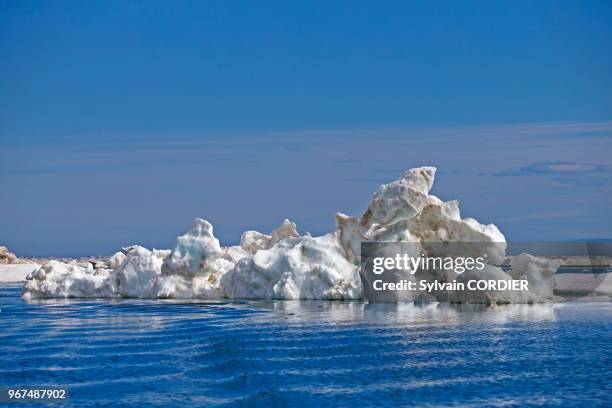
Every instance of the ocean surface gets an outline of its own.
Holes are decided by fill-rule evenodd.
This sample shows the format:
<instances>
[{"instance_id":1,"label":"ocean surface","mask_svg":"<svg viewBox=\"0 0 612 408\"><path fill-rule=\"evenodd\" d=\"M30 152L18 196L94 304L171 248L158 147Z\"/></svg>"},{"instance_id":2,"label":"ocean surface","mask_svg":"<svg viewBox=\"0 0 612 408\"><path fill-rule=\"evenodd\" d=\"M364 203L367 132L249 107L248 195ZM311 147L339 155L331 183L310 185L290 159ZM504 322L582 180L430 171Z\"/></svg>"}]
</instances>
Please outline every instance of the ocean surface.
<instances>
[{"instance_id":1,"label":"ocean surface","mask_svg":"<svg viewBox=\"0 0 612 408\"><path fill-rule=\"evenodd\" d=\"M365 304L360 302L288 301L214 303L193 301L99 300L62 300L27 302L20 298L20 285L0 285L0 387L63 387L69 390L69 400L52 404L13 402L0 405L11 407L69 406L80 407L113 406L215 407L236 406L285 407L358 406L537 406L612 407L612 302L579 301L560 304L503 306L492 308L443 305Z\"/></svg>"}]
</instances>

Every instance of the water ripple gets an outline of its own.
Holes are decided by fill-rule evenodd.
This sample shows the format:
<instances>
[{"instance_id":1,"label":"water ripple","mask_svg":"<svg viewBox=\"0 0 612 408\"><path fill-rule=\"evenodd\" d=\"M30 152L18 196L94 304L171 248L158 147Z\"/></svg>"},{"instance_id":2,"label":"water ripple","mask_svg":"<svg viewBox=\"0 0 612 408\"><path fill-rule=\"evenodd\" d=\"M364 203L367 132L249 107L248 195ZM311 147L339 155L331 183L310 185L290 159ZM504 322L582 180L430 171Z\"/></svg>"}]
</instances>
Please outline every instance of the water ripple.
<instances>
[{"instance_id":1,"label":"water ripple","mask_svg":"<svg viewBox=\"0 0 612 408\"><path fill-rule=\"evenodd\" d=\"M556 305L519 305L489 309L477 306L366 304L355 302L234 302L118 300L50 300L27 303L19 297L19 286L0 285L0 386L32 386L51 385L69 387L71 399L65 406L83 407L98 406L147 406L383 406L416 405L431 407L454 406L612 406L609 347L612 342L612 305L608 303L583 303Z\"/></svg>"}]
</instances>

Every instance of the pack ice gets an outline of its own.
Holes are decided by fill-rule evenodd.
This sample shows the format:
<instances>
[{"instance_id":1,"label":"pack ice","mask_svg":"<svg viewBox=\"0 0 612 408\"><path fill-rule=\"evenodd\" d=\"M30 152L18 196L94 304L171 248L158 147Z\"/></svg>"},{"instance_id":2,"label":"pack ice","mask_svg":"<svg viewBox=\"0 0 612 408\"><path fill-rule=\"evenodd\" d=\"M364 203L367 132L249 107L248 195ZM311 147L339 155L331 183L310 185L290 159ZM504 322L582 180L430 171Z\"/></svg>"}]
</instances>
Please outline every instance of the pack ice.
<instances>
[{"instance_id":1,"label":"pack ice","mask_svg":"<svg viewBox=\"0 0 612 408\"><path fill-rule=\"evenodd\" d=\"M458 275L453 271L436 271L424 276L406 274L405 279L451 280L482 279L529 279L530 292L477 291L429 294L430 300L477 303L527 303L551 300L557 265L529 255L522 255L513 260L510 274L500 269L506 248L505 237L494 224L483 225L471 218L461 218L458 201L443 201L430 194L436 171L435 167L421 167L407 170L400 179L379 187L363 216L336 215L337 230L322 236L301 235L293 222L286 220L269 234L253 231L243 232L239 246L222 246L214 234L213 226L204 219L196 219L191 229L177 239L172 250L149 250L140 246L127 247L110 258L110 268L86 268L74 263L50 261L30 274L24 286L24 298L110 298L117 297L140 298L263 299L295 300L300 299L329 299L346 300L362 298L362 284L359 272L361 241L414 242L415 251L438 256L460 256L452 253L431 253L442 247L439 243L463 243L462 256L486 256L488 264L484 270ZM418 301L419 294L404 294L386 301Z\"/></svg>"}]
</instances>

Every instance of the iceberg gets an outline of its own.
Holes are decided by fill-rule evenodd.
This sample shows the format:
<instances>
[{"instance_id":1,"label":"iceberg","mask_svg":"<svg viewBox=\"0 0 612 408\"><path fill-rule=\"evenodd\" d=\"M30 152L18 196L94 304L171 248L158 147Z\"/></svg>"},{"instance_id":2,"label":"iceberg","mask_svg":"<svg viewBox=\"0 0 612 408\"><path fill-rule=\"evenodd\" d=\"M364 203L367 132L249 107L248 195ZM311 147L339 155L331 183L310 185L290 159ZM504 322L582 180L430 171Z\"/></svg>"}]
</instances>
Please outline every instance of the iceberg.
<instances>
[{"instance_id":1,"label":"iceberg","mask_svg":"<svg viewBox=\"0 0 612 408\"><path fill-rule=\"evenodd\" d=\"M264 234L257 231L247 231L242 234L240 243L240 247L249 254L254 255L258 250L265 249L269 249L279 242L287 238L294 237L299 237L296 224L287 219L286 218L279 227L272 231L270 235Z\"/></svg>"},{"instance_id":2,"label":"iceberg","mask_svg":"<svg viewBox=\"0 0 612 408\"><path fill-rule=\"evenodd\" d=\"M336 215L336 230L321 236L300 235L295 223L287 219L268 234L256 231L247 231L242 234L239 245L223 246L215 236L212 224L198 217L191 228L177 239L171 250L149 250L140 246L126 247L109 258L108 269L51 261L32 272L24 286L23 296L27 298L99 297L237 299L279 299L286 300L309 299L361 300L376 301L365 297L360 274L361 242L409 242L414 244L414 255L421 253L437 256L463 256L484 257L487 261L486 269L459 274L450 270L417 271L416 275L398 271L397 280L464 281L469 279L528 280L530 289L525 294L507 291L437 292L385 297L382 301L416 301L420 300L483 303L519 303L542 302L552 299L556 264L525 254L512 258L512 271L506 272L500 267L505 258L506 238L494 224L481 224L473 218L461 218L458 200L444 201L430 194L437 170L433 166L409 169L397 180L379 187L362 216Z\"/></svg>"}]
</instances>

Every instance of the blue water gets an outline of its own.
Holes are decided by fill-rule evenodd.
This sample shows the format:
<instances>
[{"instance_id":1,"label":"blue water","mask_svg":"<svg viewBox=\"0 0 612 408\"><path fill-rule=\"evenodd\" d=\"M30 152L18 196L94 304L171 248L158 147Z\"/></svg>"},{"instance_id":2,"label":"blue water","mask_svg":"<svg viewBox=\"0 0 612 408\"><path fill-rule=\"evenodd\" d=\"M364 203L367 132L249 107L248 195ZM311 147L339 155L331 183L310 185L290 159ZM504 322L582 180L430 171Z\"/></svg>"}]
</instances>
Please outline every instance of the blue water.
<instances>
[{"instance_id":1,"label":"blue water","mask_svg":"<svg viewBox=\"0 0 612 408\"><path fill-rule=\"evenodd\" d=\"M220 303L128 300L124 301L81 300L28 303L19 298L20 288L15 285L0 285L0 386L59 386L69 388L70 400L53 406L160 406L169 407L262 406L433 406L612 406L612 302L578 302L559 305L509 306L492 308L431 305L366 304L355 302L260 302ZM29 404L11 403L15 407Z\"/></svg>"}]
</instances>

